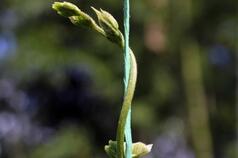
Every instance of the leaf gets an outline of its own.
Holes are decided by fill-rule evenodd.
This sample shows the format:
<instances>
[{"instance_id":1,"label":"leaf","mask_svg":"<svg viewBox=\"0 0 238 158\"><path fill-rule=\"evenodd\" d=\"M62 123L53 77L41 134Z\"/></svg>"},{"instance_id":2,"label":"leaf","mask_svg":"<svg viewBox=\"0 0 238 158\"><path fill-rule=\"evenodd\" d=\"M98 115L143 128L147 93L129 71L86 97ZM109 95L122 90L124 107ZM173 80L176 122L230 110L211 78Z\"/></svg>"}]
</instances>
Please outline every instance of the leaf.
<instances>
[{"instance_id":1,"label":"leaf","mask_svg":"<svg viewBox=\"0 0 238 158\"><path fill-rule=\"evenodd\" d=\"M132 157L134 158L138 158L147 154L151 151L153 145L151 144L147 145L141 142L136 142L138 143L133 143L132 148Z\"/></svg>"},{"instance_id":2,"label":"leaf","mask_svg":"<svg viewBox=\"0 0 238 158\"><path fill-rule=\"evenodd\" d=\"M153 145L151 144L147 145L141 142L135 142L137 143L133 143L132 148L132 158L138 158L143 156L147 154L151 151ZM105 150L109 157L110 158L117 158L117 141L115 141L109 140L109 144L105 146ZM125 147L125 142L124 145Z\"/></svg>"}]
</instances>

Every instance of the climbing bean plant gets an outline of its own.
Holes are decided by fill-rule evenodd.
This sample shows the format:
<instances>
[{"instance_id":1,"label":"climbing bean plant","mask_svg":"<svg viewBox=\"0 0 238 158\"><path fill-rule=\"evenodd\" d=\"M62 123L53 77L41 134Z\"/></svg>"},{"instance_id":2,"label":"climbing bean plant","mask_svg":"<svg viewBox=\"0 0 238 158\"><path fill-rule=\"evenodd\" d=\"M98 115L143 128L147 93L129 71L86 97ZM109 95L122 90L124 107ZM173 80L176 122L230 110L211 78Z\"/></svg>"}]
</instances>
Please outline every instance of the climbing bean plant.
<instances>
[{"instance_id":1,"label":"climbing bean plant","mask_svg":"<svg viewBox=\"0 0 238 158\"><path fill-rule=\"evenodd\" d=\"M55 2L52 6L53 9L57 11L58 14L67 18L75 25L78 26L88 28L95 31L113 43L114 43L124 50L124 46L125 48L124 36L120 31L118 23L112 15L106 11L102 9L98 10L93 7L90 8L96 13L98 20L98 25L91 16L82 11L75 5L71 3L67 2ZM130 64L129 68L128 84L126 88L119 119L118 124L116 137L116 141L110 140L108 145L105 146L105 150L110 158L131 158L125 154L126 146L124 140L125 140L124 136L126 123L128 114L129 113L135 89L137 77L137 66L136 59L132 50L129 48L129 64ZM152 146L151 144L147 145L141 142L137 142L132 144L131 149L132 152L131 157L134 158L138 158L145 155L151 151Z\"/></svg>"}]
</instances>

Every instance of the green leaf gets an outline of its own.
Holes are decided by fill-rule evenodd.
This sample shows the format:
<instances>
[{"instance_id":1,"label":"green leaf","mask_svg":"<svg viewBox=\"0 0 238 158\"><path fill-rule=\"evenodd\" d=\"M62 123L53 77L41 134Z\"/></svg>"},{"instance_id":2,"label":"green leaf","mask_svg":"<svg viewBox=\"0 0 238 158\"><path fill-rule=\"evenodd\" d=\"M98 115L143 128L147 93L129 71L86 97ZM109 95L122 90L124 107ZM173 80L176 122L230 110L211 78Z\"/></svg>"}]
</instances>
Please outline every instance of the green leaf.
<instances>
[{"instance_id":1,"label":"green leaf","mask_svg":"<svg viewBox=\"0 0 238 158\"><path fill-rule=\"evenodd\" d=\"M138 158L143 156L147 154L151 151L153 145L151 144L147 145L141 142L135 142L137 143L133 143L132 148L132 158ZM114 141L110 140L108 145L105 146L105 150L109 157L110 158L117 158L117 141ZM124 145L125 147L125 142Z\"/></svg>"},{"instance_id":2,"label":"green leaf","mask_svg":"<svg viewBox=\"0 0 238 158\"><path fill-rule=\"evenodd\" d=\"M151 151L153 145L151 144L147 145L141 142L136 142L138 143L133 143L132 148L132 157L134 158L138 158L147 154Z\"/></svg>"}]
</instances>

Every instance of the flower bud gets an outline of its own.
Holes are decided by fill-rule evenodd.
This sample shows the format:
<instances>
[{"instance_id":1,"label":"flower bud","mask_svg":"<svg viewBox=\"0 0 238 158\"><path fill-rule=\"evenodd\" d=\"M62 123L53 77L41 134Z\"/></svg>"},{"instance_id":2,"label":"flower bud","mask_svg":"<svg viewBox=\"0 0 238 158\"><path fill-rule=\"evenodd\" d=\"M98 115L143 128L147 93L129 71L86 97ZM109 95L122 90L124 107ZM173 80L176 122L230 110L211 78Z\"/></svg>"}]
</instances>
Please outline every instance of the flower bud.
<instances>
[{"instance_id":1,"label":"flower bud","mask_svg":"<svg viewBox=\"0 0 238 158\"><path fill-rule=\"evenodd\" d=\"M109 144L105 146L105 150L107 154L109 157L110 158L117 158L117 145L116 141L109 140Z\"/></svg>"},{"instance_id":2,"label":"flower bud","mask_svg":"<svg viewBox=\"0 0 238 158\"><path fill-rule=\"evenodd\" d=\"M78 26L82 26L92 28L96 25L95 21L87 14L82 11L75 5L71 3L67 2L55 2L52 6L53 9L57 11L57 13L65 17L69 18L72 23Z\"/></svg>"},{"instance_id":3,"label":"flower bud","mask_svg":"<svg viewBox=\"0 0 238 158\"><path fill-rule=\"evenodd\" d=\"M100 10L100 11L96 9L93 6L92 8L95 12L97 16L100 27L103 29L106 34L106 37L113 42L118 43L116 44L121 44L123 39L121 38L123 38L121 32L120 32L118 24L114 17L109 13L108 12L101 9Z\"/></svg>"},{"instance_id":4,"label":"flower bud","mask_svg":"<svg viewBox=\"0 0 238 158\"><path fill-rule=\"evenodd\" d=\"M151 144L147 145L141 142L136 142L138 143L133 143L132 148L132 157L134 158L138 158L147 154L151 151L153 145Z\"/></svg>"},{"instance_id":5,"label":"flower bud","mask_svg":"<svg viewBox=\"0 0 238 158\"><path fill-rule=\"evenodd\" d=\"M81 15L81 11L78 7L71 3L67 2L54 2L52 6L53 9L57 11L57 13L65 17L76 16L77 16Z\"/></svg>"},{"instance_id":6,"label":"flower bud","mask_svg":"<svg viewBox=\"0 0 238 158\"><path fill-rule=\"evenodd\" d=\"M91 8L94 10L98 17L99 23L101 26L106 25L109 27L111 27L117 30L118 28L119 30L119 26L117 22L113 16L109 13L108 12L101 9L100 10L100 11L96 9L93 7Z\"/></svg>"}]
</instances>

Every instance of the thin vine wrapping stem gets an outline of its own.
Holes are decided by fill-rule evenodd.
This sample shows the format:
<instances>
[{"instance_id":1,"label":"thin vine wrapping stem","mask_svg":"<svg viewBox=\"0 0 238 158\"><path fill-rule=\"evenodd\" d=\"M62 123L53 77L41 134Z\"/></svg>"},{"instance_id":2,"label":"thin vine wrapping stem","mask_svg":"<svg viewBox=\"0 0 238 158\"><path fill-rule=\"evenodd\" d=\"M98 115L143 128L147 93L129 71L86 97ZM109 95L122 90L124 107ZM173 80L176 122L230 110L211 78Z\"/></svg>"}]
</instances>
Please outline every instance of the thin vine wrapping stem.
<instances>
[{"instance_id":1,"label":"thin vine wrapping stem","mask_svg":"<svg viewBox=\"0 0 238 158\"><path fill-rule=\"evenodd\" d=\"M129 41L130 25L130 1L128 0L124 0L124 39L125 43L124 50L124 55L125 71L124 78L125 96L128 90L129 79L131 66L130 55ZM126 118L126 123L124 129L125 138L126 142L126 148L125 157L127 158L131 158L132 156L132 148L131 123L131 108L130 106L125 116ZM133 52L132 53L133 55Z\"/></svg>"},{"instance_id":2,"label":"thin vine wrapping stem","mask_svg":"<svg viewBox=\"0 0 238 158\"><path fill-rule=\"evenodd\" d=\"M118 158L123 158L124 156L124 133L126 125L127 117L129 111L131 107L131 101L132 101L135 89L137 77L137 66L135 57L132 51L131 50L129 51L131 67L130 68L128 85L123 102L122 107L122 108L118 124L117 133L117 143L118 151L117 149ZM127 154L126 156L128 156Z\"/></svg>"},{"instance_id":3,"label":"thin vine wrapping stem","mask_svg":"<svg viewBox=\"0 0 238 158\"><path fill-rule=\"evenodd\" d=\"M130 17L130 11L129 0L124 0L124 54L125 70L124 80L125 88L125 92L126 94L128 83L129 83L130 63L129 42L130 23L129 19Z\"/></svg>"}]
</instances>

